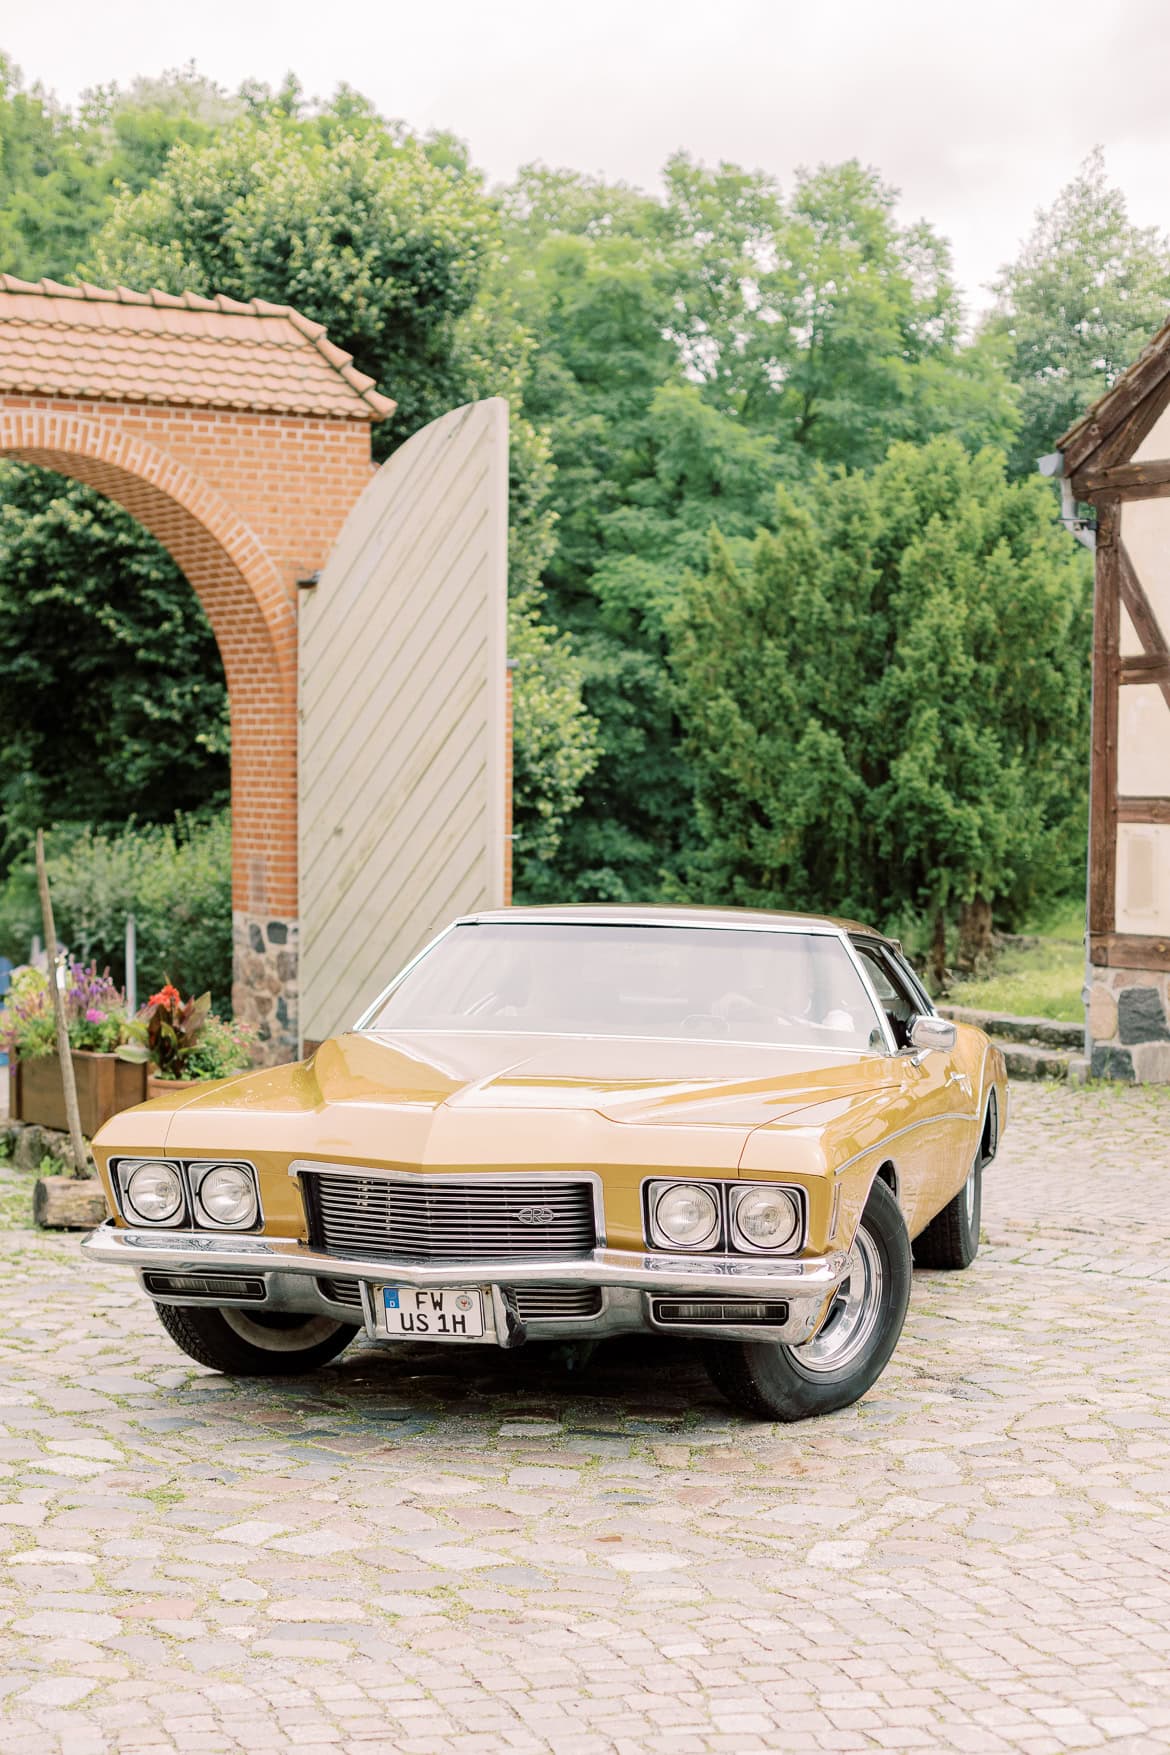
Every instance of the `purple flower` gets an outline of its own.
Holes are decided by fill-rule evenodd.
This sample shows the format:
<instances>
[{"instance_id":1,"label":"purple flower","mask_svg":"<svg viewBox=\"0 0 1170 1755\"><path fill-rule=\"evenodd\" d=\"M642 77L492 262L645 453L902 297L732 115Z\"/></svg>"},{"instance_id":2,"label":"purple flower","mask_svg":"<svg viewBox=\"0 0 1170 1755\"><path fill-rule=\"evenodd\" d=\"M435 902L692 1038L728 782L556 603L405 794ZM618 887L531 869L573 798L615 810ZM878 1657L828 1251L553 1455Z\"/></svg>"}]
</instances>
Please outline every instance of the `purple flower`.
<instances>
[{"instance_id":1,"label":"purple flower","mask_svg":"<svg viewBox=\"0 0 1170 1755\"><path fill-rule=\"evenodd\" d=\"M95 1007L89 1007L85 1014L86 1021L94 1024L102 1022L107 1019L108 1014L104 1011Z\"/></svg>"}]
</instances>

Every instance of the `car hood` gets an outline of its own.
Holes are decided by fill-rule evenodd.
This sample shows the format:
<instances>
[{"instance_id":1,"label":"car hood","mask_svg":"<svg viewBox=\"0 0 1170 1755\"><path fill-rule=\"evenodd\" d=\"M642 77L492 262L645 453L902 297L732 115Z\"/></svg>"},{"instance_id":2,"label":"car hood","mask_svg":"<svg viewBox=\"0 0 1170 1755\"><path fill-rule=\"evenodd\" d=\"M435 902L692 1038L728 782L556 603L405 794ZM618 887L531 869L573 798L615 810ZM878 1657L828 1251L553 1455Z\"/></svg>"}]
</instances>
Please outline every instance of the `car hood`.
<instances>
[{"instance_id":1,"label":"car hood","mask_svg":"<svg viewBox=\"0 0 1170 1755\"><path fill-rule=\"evenodd\" d=\"M348 1034L325 1042L310 1060L167 1096L130 1114L143 1120L154 1109L165 1128L165 1150L176 1152L286 1152L297 1157L416 1164L609 1161L647 1153L634 1136L650 1130L670 1153L663 1129L692 1128L700 1161L734 1164L753 1129L799 1117L802 1124L826 1122L896 1082L890 1063L884 1056L716 1042L418 1032L407 1035Z\"/></svg>"}]
</instances>

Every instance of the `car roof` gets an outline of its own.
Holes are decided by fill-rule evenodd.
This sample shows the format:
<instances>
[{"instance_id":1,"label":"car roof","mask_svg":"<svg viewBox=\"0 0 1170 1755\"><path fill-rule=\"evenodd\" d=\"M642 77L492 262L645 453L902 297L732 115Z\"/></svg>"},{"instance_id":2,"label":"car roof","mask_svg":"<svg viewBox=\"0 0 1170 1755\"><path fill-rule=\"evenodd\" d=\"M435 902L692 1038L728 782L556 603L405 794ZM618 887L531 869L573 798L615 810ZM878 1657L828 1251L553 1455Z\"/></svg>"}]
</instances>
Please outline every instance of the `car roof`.
<instances>
[{"instance_id":1,"label":"car roof","mask_svg":"<svg viewBox=\"0 0 1170 1755\"><path fill-rule=\"evenodd\" d=\"M460 917L459 923L611 924L656 926L753 927L769 930L819 929L830 932L858 933L884 940L886 935L857 922L828 915L708 906L593 904L570 904L555 906L522 906L482 911Z\"/></svg>"}]
</instances>

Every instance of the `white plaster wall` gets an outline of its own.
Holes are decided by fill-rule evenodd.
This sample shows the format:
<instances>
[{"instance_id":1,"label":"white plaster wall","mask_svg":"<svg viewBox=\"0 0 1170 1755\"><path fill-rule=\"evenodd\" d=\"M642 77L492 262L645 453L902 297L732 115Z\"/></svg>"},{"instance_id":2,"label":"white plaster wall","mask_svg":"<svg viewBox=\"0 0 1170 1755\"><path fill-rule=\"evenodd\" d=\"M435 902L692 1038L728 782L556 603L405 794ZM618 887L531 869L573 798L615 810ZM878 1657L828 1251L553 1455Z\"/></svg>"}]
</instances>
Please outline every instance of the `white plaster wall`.
<instances>
[{"instance_id":1,"label":"white plaster wall","mask_svg":"<svg viewBox=\"0 0 1170 1755\"><path fill-rule=\"evenodd\" d=\"M1170 710L1158 685L1125 684L1119 689L1118 730L1118 791L1121 796L1158 797L1170 796Z\"/></svg>"},{"instance_id":2,"label":"white plaster wall","mask_svg":"<svg viewBox=\"0 0 1170 1755\"><path fill-rule=\"evenodd\" d=\"M1170 645L1170 497L1122 502L1121 511L1121 535L1165 640Z\"/></svg>"},{"instance_id":3,"label":"white plaster wall","mask_svg":"<svg viewBox=\"0 0 1170 1755\"><path fill-rule=\"evenodd\" d=\"M1170 933L1170 825L1120 824L1118 830L1116 883L1117 902L1116 930L1123 933L1151 935Z\"/></svg>"},{"instance_id":4,"label":"white plaster wall","mask_svg":"<svg viewBox=\"0 0 1170 1755\"><path fill-rule=\"evenodd\" d=\"M1155 461L1170 460L1170 405L1162 413L1143 441L1133 453L1132 461Z\"/></svg>"}]
</instances>

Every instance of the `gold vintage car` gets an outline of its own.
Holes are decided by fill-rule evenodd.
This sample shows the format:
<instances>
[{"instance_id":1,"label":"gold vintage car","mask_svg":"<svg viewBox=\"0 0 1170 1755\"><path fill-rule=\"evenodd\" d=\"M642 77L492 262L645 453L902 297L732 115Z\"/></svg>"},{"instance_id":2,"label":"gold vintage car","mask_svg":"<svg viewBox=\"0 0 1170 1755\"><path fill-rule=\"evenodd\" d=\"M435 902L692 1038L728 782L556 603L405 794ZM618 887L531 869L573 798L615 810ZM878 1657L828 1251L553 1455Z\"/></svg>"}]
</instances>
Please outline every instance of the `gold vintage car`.
<instances>
[{"instance_id":1,"label":"gold vintage car","mask_svg":"<svg viewBox=\"0 0 1170 1755\"><path fill-rule=\"evenodd\" d=\"M979 1030L940 1019L896 944L847 921L739 910L578 907L513 909L458 919L397 977L354 1027L299 1064L257 1071L158 1099L114 1117L94 1141L112 1217L84 1243L93 1259L132 1266L177 1345L204 1365L232 1373L298 1373L335 1357L361 1329L372 1340L520 1346L527 1338L582 1341L641 1332L699 1340L717 1386L748 1413L787 1421L851 1404L877 1379L898 1340L909 1297L912 1265L965 1268L978 1250L982 1170L995 1154L1007 1099L1003 1055Z\"/></svg>"}]
</instances>

